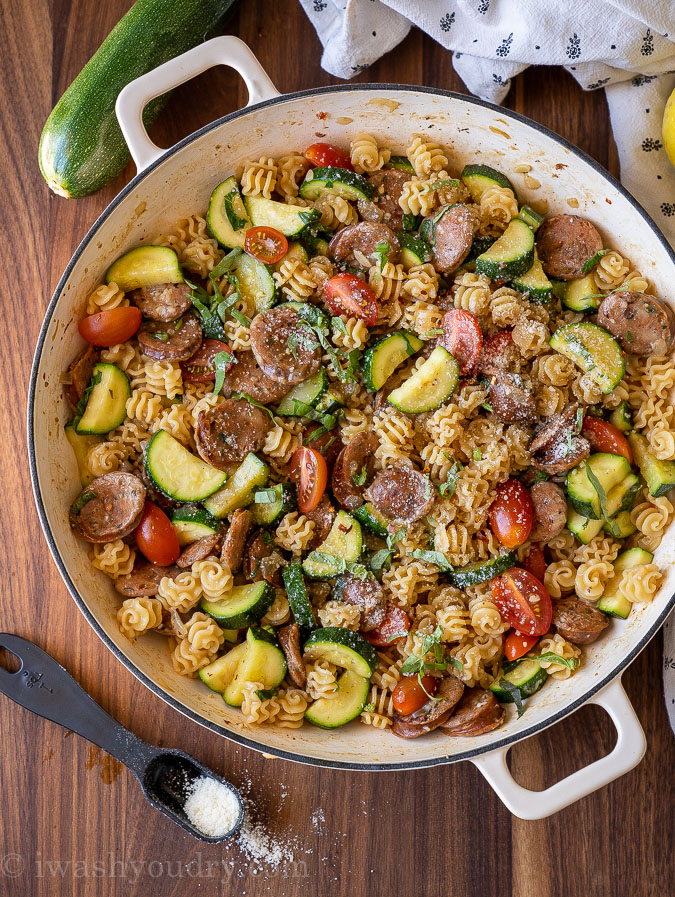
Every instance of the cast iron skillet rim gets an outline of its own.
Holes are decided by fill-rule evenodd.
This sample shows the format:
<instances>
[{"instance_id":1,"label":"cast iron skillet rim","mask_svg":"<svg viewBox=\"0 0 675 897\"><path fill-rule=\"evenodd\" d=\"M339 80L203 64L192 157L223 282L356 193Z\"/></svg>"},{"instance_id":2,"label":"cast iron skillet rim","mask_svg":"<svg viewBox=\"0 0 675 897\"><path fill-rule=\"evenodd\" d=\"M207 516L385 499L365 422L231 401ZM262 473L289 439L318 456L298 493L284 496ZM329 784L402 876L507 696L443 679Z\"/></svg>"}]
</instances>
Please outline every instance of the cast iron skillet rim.
<instances>
[{"instance_id":1,"label":"cast iron skillet rim","mask_svg":"<svg viewBox=\"0 0 675 897\"><path fill-rule=\"evenodd\" d=\"M27 433L31 482L39 517L48 545L57 567L72 597L88 623L118 660L151 691L176 710L200 725L241 745L288 760L323 767L360 771L390 771L431 767L465 760L517 743L553 725L578 709L606 685L620 675L642 650L658 630L675 602L675 592L652 626L609 674L573 702L563 707L544 721L492 743L456 754L416 761L380 764L333 761L290 752L270 747L210 721L184 705L152 681L129 660L109 637L88 608L74 585L56 545L41 495L36 462L33 411L41 355L56 304L78 259L101 225L147 175L180 150L203 135L252 111L297 99L337 92L359 91L378 92L406 91L443 96L486 108L527 125L550 138L594 169L622 195L649 227L675 266L675 253L653 220L626 189L596 161L569 142L542 125L520 114L477 98L455 92L412 85L384 84L344 84L283 94L224 116L186 137L167 151L130 182L112 201L96 220L77 248L59 281L45 313L32 365L27 404Z\"/></svg>"}]
</instances>

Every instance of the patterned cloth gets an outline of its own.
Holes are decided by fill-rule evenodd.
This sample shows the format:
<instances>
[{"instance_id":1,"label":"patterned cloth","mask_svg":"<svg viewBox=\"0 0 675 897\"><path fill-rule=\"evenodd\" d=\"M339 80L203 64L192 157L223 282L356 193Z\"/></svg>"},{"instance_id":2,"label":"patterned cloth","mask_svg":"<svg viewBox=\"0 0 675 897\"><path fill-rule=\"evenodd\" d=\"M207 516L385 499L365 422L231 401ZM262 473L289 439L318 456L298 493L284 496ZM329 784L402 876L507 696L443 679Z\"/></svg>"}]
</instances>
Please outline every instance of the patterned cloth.
<instances>
[{"instance_id":1,"label":"patterned cloth","mask_svg":"<svg viewBox=\"0 0 675 897\"><path fill-rule=\"evenodd\" d=\"M300 0L324 47L322 66L330 73L347 80L363 70L402 41L414 23L453 53L453 66L471 92L488 101L500 104L507 94L513 77L533 64L562 65L586 91L605 88L614 136L618 150L623 184L647 210L670 241L675 246L675 169L670 165L662 143L661 125L665 103L675 84L675 6L671 0L453 0ZM675 617L664 629L664 686L671 725L675 731Z\"/></svg>"}]
</instances>

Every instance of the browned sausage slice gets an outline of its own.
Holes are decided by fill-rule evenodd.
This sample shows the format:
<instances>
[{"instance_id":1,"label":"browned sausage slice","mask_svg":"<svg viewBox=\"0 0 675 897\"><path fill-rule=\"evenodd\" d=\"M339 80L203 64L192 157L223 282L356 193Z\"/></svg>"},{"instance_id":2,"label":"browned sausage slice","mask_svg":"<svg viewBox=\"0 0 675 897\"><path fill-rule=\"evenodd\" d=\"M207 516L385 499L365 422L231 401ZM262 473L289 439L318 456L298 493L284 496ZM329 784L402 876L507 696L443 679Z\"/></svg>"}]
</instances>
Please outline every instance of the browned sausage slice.
<instances>
[{"instance_id":1,"label":"browned sausage slice","mask_svg":"<svg viewBox=\"0 0 675 897\"><path fill-rule=\"evenodd\" d=\"M103 543L123 538L131 533L139 522L143 512L146 496L146 489L139 478L129 473L118 471L106 474L93 480L80 494L70 509L70 524L76 534L87 541L95 543Z\"/></svg>"},{"instance_id":2,"label":"browned sausage slice","mask_svg":"<svg viewBox=\"0 0 675 897\"><path fill-rule=\"evenodd\" d=\"M590 443L583 437L575 433L578 428L578 413L579 405L575 403L560 414L552 415L536 432L529 449L534 467L553 475L567 471L590 455Z\"/></svg>"},{"instance_id":3,"label":"browned sausage slice","mask_svg":"<svg viewBox=\"0 0 675 897\"><path fill-rule=\"evenodd\" d=\"M379 443L377 436L371 432L364 432L356 435L342 450L335 461L331 481L331 486L334 496L341 505L348 510L354 510L363 504L364 491L372 477L374 466L374 452Z\"/></svg>"},{"instance_id":4,"label":"browned sausage slice","mask_svg":"<svg viewBox=\"0 0 675 897\"><path fill-rule=\"evenodd\" d=\"M395 231L401 230L403 211L399 203L405 183L410 180L410 175L406 172L394 169L375 171L368 178L369 182L375 187L375 195L373 201L359 200L357 206L362 218L371 221L384 223Z\"/></svg>"},{"instance_id":5,"label":"browned sausage slice","mask_svg":"<svg viewBox=\"0 0 675 897\"><path fill-rule=\"evenodd\" d=\"M142 352L148 357L161 360L178 361L184 361L190 358L200 347L202 340L202 329L196 315L191 312L184 315L175 321L166 322L148 321L143 322L137 334L138 341Z\"/></svg>"},{"instance_id":6,"label":"browned sausage slice","mask_svg":"<svg viewBox=\"0 0 675 897\"><path fill-rule=\"evenodd\" d=\"M374 504L378 511L393 521L401 523L411 523L424 517L430 512L435 499L434 490L427 476L412 468L404 465L396 465L379 472L365 494L366 499Z\"/></svg>"},{"instance_id":7,"label":"browned sausage slice","mask_svg":"<svg viewBox=\"0 0 675 897\"><path fill-rule=\"evenodd\" d=\"M205 536L185 547L176 561L177 566L183 568L189 567L194 563L203 560L210 555L217 553L219 544L221 537L220 533L214 533Z\"/></svg>"},{"instance_id":8,"label":"browned sausage slice","mask_svg":"<svg viewBox=\"0 0 675 897\"><path fill-rule=\"evenodd\" d=\"M250 331L252 350L258 363L266 375L277 382L285 384L288 388L307 379L317 372L320 366L321 354L319 343L311 330L304 326L300 317L294 309L286 307L278 307L259 313L252 321Z\"/></svg>"},{"instance_id":9,"label":"browned sausage slice","mask_svg":"<svg viewBox=\"0 0 675 897\"><path fill-rule=\"evenodd\" d=\"M304 688L306 681L306 673L301 653L300 642L300 632L299 625L295 622L282 626L277 632L278 639L287 661L288 673L289 677L298 688Z\"/></svg>"},{"instance_id":10,"label":"browned sausage slice","mask_svg":"<svg viewBox=\"0 0 675 897\"><path fill-rule=\"evenodd\" d=\"M66 377L67 382L64 386L67 399L74 411L91 381L93 367L99 359L99 351L89 344L69 367Z\"/></svg>"},{"instance_id":11,"label":"browned sausage slice","mask_svg":"<svg viewBox=\"0 0 675 897\"><path fill-rule=\"evenodd\" d=\"M536 244L539 257L547 274L557 279L568 280L583 277L583 265L602 249L602 238L592 223L583 217L571 215L560 215L545 220L537 232Z\"/></svg>"},{"instance_id":12,"label":"browned sausage slice","mask_svg":"<svg viewBox=\"0 0 675 897\"><path fill-rule=\"evenodd\" d=\"M538 482L531 486L530 491L533 506L535 522L529 537L532 542L547 542L562 532L566 524L567 514L567 503L563 489L555 483L549 482Z\"/></svg>"},{"instance_id":13,"label":"browned sausage slice","mask_svg":"<svg viewBox=\"0 0 675 897\"><path fill-rule=\"evenodd\" d=\"M375 254L378 244L388 244L387 256L389 261L393 263L397 261L400 248L399 240L392 229L385 224L369 222L362 222L349 226L336 233L329 243L328 254L339 264L360 268L364 267L362 256L374 263L379 259Z\"/></svg>"},{"instance_id":14,"label":"browned sausage slice","mask_svg":"<svg viewBox=\"0 0 675 897\"><path fill-rule=\"evenodd\" d=\"M391 730L396 736L410 738L418 737L431 731L444 724L461 698L464 691L464 684L452 674L442 679L435 696L436 700L425 703L422 708L407 716L400 716L396 714Z\"/></svg>"},{"instance_id":15,"label":"browned sausage slice","mask_svg":"<svg viewBox=\"0 0 675 897\"><path fill-rule=\"evenodd\" d=\"M333 524L336 515L336 511L328 496L324 494L317 505L314 509L306 513L306 516L315 523L315 526L309 548L317 548L328 536Z\"/></svg>"},{"instance_id":16,"label":"browned sausage slice","mask_svg":"<svg viewBox=\"0 0 675 897\"><path fill-rule=\"evenodd\" d=\"M191 289L185 282L180 284L163 284L135 289L128 294L130 301L139 308L144 316L159 321L172 321L181 317L192 306Z\"/></svg>"},{"instance_id":17,"label":"browned sausage slice","mask_svg":"<svg viewBox=\"0 0 675 897\"><path fill-rule=\"evenodd\" d=\"M537 417L536 405L533 397L525 387L523 382L519 375L495 368L488 373L488 401L496 417L506 423L520 423L526 425L533 425Z\"/></svg>"},{"instance_id":18,"label":"browned sausage slice","mask_svg":"<svg viewBox=\"0 0 675 897\"><path fill-rule=\"evenodd\" d=\"M233 515L222 545L221 561L227 565L232 572L236 572L241 567L246 541L253 526L253 514L247 509L236 509Z\"/></svg>"},{"instance_id":19,"label":"browned sausage slice","mask_svg":"<svg viewBox=\"0 0 675 897\"><path fill-rule=\"evenodd\" d=\"M114 584L116 590L126 597L154 596L158 593L160 581L165 577L174 578L182 571L176 566L162 567L151 564L145 561L136 563L131 573L117 577Z\"/></svg>"},{"instance_id":20,"label":"browned sausage slice","mask_svg":"<svg viewBox=\"0 0 675 897\"><path fill-rule=\"evenodd\" d=\"M373 577L360 578L349 574L345 574L337 579L334 588L334 598L351 605L358 606L362 610L361 631L370 631L380 625L385 615L385 598L383 589L379 582Z\"/></svg>"},{"instance_id":21,"label":"browned sausage slice","mask_svg":"<svg viewBox=\"0 0 675 897\"><path fill-rule=\"evenodd\" d=\"M493 730L501 724L505 715L504 709L498 702L490 690L479 688L466 689L454 712L446 722L442 724L442 730L445 734L453 736L468 736L481 735Z\"/></svg>"},{"instance_id":22,"label":"browned sausage slice","mask_svg":"<svg viewBox=\"0 0 675 897\"><path fill-rule=\"evenodd\" d=\"M247 580L255 582L265 580L280 588L282 583L281 568L286 562L272 540L266 541L267 534L259 531L250 538L246 546L243 561L243 573Z\"/></svg>"},{"instance_id":23,"label":"browned sausage slice","mask_svg":"<svg viewBox=\"0 0 675 897\"><path fill-rule=\"evenodd\" d=\"M673 316L669 308L651 296L629 291L623 291L610 294L602 302L598 310L598 323L612 333L619 341L625 352L637 355L664 355L671 348L673 337Z\"/></svg>"},{"instance_id":24,"label":"browned sausage slice","mask_svg":"<svg viewBox=\"0 0 675 897\"><path fill-rule=\"evenodd\" d=\"M225 469L230 465L242 461L249 452L256 452L264 445L265 437L271 426L270 416L261 409L244 399L227 399L212 408L201 412L198 417L195 432L196 449L204 461L219 469Z\"/></svg>"},{"instance_id":25,"label":"browned sausage slice","mask_svg":"<svg viewBox=\"0 0 675 897\"><path fill-rule=\"evenodd\" d=\"M426 218L430 223L431 237L429 241L433 248L433 254L432 258L435 268L445 274L456 270L469 254L473 240L475 221L467 206L460 204L446 206Z\"/></svg>"},{"instance_id":26,"label":"browned sausage slice","mask_svg":"<svg viewBox=\"0 0 675 897\"><path fill-rule=\"evenodd\" d=\"M279 401L290 391L287 383L281 383L267 376L258 364L254 355L251 351L237 353L237 363L230 369L225 378L222 394L228 397L232 394L246 393L255 401L265 405Z\"/></svg>"},{"instance_id":27,"label":"browned sausage slice","mask_svg":"<svg viewBox=\"0 0 675 897\"><path fill-rule=\"evenodd\" d=\"M481 351L474 367L473 375L485 374L487 375L494 370L511 371L517 370L517 366L520 359L520 351L513 341L511 332L507 330L502 330L485 339Z\"/></svg>"},{"instance_id":28,"label":"browned sausage slice","mask_svg":"<svg viewBox=\"0 0 675 897\"><path fill-rule=\"evenodd\" d=\"M581 645L589 644L595 641L609 624L608 617L596 608L575 597L570 597L559 601L554 602L552 620L553 625L561 636L574 644Z\"/></svg>"}]
</instances>

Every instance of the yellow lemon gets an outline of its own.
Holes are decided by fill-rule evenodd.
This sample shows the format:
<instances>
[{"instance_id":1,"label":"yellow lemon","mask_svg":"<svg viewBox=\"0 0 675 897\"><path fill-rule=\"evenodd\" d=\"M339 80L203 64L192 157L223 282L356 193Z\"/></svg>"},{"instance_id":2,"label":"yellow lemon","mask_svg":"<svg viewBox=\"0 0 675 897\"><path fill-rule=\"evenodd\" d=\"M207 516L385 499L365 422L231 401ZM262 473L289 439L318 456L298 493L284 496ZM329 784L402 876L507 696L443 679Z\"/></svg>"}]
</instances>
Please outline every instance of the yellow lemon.
<instances>
[{"instance_id":1,"label":"yellow lemon","mask_svg":"<svg viewBox=\"0 0 675 897\"><path fill-rule=\"evenodd\" d=\"M665 106L662 130L663 139L666 152L672 165L675 166L675 90L673 90Z\"/></svg>"}]
</instances>

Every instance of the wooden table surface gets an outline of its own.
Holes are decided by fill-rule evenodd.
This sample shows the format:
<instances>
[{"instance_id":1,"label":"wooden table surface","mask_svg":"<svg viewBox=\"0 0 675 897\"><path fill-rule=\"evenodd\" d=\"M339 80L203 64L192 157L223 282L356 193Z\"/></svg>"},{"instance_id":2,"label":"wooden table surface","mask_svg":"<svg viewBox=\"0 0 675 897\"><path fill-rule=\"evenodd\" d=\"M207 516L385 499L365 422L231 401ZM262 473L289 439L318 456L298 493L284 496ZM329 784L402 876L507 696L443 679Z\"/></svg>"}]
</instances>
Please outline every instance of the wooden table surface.
<instances>
[{"instance_id":1,"label":"wooden table surface","mask_svg":"<svg viewBox=\"0 0 675 897\"><path fill-rule=\"evenodd\" d=\"M88 199L68 200L51 195L37 171L37 140L50 108L130 4L129 0L3 0L0 10L3 195L3 325L0 330L5 479L4 502L5 537L0 547L2 629L30 638L55 656L112 715L148 741L182 748L252 792L261 818L278 839L296 843L296 866L285 861L276 872L254 870L238 849L197 843L145 803L135 779L86 742L0 698L2 829L0 844L0 895L9 895L225 895L414 895L546 897L587 894L639 897L672 893L672 771L675 754L662 696L660 638L656 637L623 677L648 738L647 756L632 773L544 822L514 820L470 763L408 773L346 773L270 759L232 744L180 716L142 686L113 657L77 611L48 553L32 501L23 420L31 359L44 308L70 256L91 223L133 174L132 166L111 186ZM320 44L296 1L244 2L226 27L250 45L281 92L337 82L320 69ZM617 164L603 92L583 93L563 71L539 68L516 79L506 104L567 137L616 174ZM602 710L586 707L556 727L513 748L511 765L519 782L540 789L611 750L614 730ZM246 90L231 71L222 68L178 90L154 131L156 141L167 146L214 118L244 104ZM421 84L463 91L447 52L415 31L402 46L360 76L359 80Z\"/></svg>"}]
</instances>

